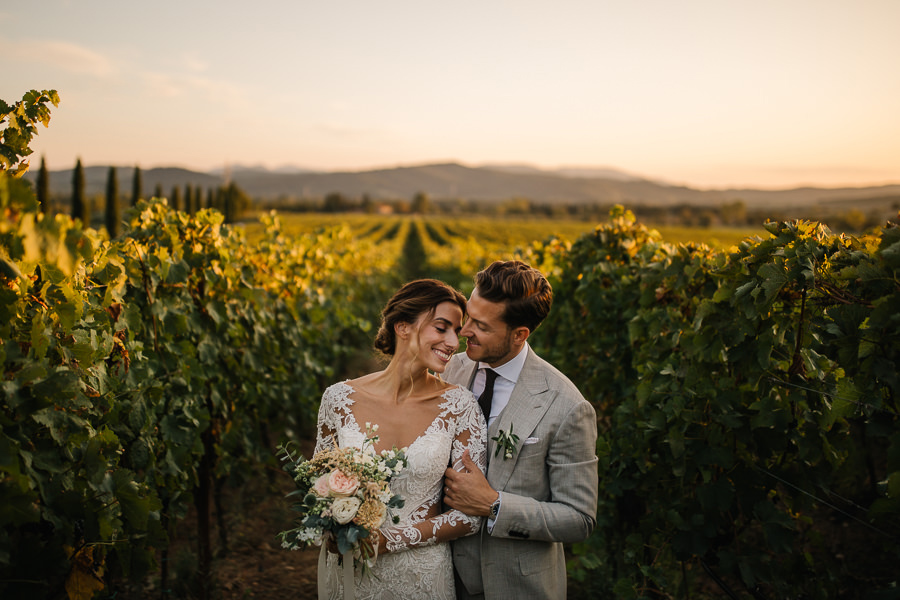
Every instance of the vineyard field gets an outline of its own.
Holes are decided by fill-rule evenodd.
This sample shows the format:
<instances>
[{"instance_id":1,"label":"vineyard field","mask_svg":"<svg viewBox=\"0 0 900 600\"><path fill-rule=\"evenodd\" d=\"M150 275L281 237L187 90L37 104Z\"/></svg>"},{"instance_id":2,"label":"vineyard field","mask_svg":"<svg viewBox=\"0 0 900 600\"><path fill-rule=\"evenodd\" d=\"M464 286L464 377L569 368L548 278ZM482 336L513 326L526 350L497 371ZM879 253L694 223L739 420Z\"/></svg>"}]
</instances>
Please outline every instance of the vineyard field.
<instances>
[{"instance_id":1,"label":"vineyard field","mask_svg":"<svg viewBox=\"0 0 900 600\"><path fill-rule=\"evenodd\" d=\"M383 215L352 213L280 213L279 218L282 223L283 232L287 235L314 233L319 230L346 225L356 238L376 238L398 223L413 218L420 219L430 228L442 232L444 238L473 239L481 244L501 246L505 248L523 247L550 237L573 241L594 230L599 223L560 219L533 219L494 217L420 216ZM769 237L761 223L759 227L712 227L708 228L668 226L655 227L662 239L673 244L701 243L720 250L727 250L749 237ZM263 229L259 223L251 221L243 224L247 236L251 241L261 234Z\"/></svg>"},{"instance_id":2,"label":"vineyard field","mask_svg":"<svg viewBox=\"0 0 900 600\"><path fill-rule=\"evenodd\" d=\"M35 125L49 121L47 103L58 104L56 91L30 92L16 105L1 105L7 124L0 175L0 597L46 600L315 598L315 551L290 553L278 547L276 533L291 526L285 493L293 486L275 455L284 441L308 452L313 445L320 395L327 385L378 368L372 344L383 304L404 281L435 276L469 294L474 273L496 259L522 259L543 272L553 287L553 310L528 340L534 349L571 378L597 411L599 499L595 528L586 540L566 546L569 599L887 600L900 598L900 225L892 220L858 237L834 233L821 223L802 220L767 222L752 230L649 228L619 205L600 223L423 215L264 214L252 222L228 224L239 206L233 193L223 207L180 211L163 198L137 201L121 218L111 213L107 228L95 229L67 215L45 213L35 195L13 193L12 176L24 172Z\"/></svg>"},{"instance_id":3,"label":"vineyard field","mask_svg":"<svg viewBox=\"0 0 900 600\"><path fill-rule=\"evenodd\" d=\"M519 258L544 271L554 288L554 310L533 337L533 347L570 376L597 409L601 485L597 527L588 541L568 547L571 597L670 598L866 598L899 585L895 566L900 559L900 417L898 411L900 340L900 228L890 224L870 237L837 236L815 222L768 223L759 230L647 228L620 206L602 223L423 216L263 214L258 222L228 226L214 209L189 215L154 199L128 211L124 230L115 240L64 216L48 217L31 205L7 206L0 238L4 251L0 299L4 397L0 451L0 592L6 597L124 598L136 589L181 590L191 598L223 596L216 574L230 572L245 551L241 497L283 490L274 449L285 438L309 447L319 396L326 385L372 365L371 343L380 308L395 288L412 277L438 277L469 293L474 272L493 260ZM186 571L169 553L192 556Z\"/></svg>"}]
</instances>

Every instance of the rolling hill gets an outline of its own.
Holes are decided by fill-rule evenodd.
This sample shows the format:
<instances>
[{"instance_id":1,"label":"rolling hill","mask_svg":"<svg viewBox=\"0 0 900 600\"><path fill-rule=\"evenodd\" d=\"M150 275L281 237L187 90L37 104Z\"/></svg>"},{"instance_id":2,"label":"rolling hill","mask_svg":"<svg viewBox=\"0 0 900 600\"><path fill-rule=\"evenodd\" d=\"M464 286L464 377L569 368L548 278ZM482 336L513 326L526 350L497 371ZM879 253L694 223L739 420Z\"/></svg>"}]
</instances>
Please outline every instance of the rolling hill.
<instances>
[{"instance_id":1,"label":"rolling hill","mask_svg":"<svg viewBox=\"0 0 900 600\"><path fill-rule=\"evenodd\" d=\"M641 179L611 170L574 169L553 171L508 166L470 167L454 163L447 163L347 172L272 171L256 168L233 168L228 175L253 198L269 200L280 199L320 198L330 193L338 193L355 199L366 195L374 200L409 199L421 191L436 199L460 199L487 202L521 198L544 204L612 204L666 206L684 205L713 206L740 200L755 208L776 208L827 205L835 208L865 203L900 207L900 185L836 188L807 187L781 190L728 189L720 190L702 190ZM202 173L176 168L142 169L143 192L150 196L158 183L166 195L175 186L191 185L206 188L221 185L226 181L223 173ZM87 195L104 194L108 167L85 167ZM50 172L51 194L64 198L71 194L72 169ZM117 168L120 193L130 196L133 167ZM35 168L25 176L33 180L38 176Z\"/></svg>"}]
</instances>

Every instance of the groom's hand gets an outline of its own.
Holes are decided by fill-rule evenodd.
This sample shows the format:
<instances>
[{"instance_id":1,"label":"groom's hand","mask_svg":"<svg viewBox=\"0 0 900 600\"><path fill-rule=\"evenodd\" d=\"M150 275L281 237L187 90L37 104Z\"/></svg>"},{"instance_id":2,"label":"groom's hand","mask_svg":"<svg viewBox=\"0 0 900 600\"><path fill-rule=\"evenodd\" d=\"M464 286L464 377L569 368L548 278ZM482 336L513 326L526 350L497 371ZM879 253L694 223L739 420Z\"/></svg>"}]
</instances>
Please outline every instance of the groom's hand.
<instances>
[{"instance_id":1,"label":"groom's hand","mask_svg":"<svg viewBox=\"0 0 900 600\"><path fill-rule=\"evenodd\" d=\"M458 471L449 467L445 472L445 481L444 500L445 504L470 516L489 516L491 506L498 496L498 492L492 488L479 468L471 459L467 449L462 456L463 471Z\"/></svg>"}]
</instances>

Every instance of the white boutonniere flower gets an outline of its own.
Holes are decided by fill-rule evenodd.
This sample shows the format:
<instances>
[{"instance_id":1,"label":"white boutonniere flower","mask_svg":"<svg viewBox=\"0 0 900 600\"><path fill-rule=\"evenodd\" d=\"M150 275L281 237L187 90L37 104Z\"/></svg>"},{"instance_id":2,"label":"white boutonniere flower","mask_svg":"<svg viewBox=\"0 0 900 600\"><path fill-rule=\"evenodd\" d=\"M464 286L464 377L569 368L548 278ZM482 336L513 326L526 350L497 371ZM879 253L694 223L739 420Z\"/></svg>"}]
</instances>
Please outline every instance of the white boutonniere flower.
<instances>
[{"instance_id":1,"label":"white boutonniere flower","mask_svg":"<svg viewBox=\"0 0 900 600\"><path fill-rule=\"evenodd\" d=\"M500 430L498 435L492 438L491 439L497 443L494 456L498 457L502 449L504 455L504 460L512 458L516 451L516 446L519 440L519 437L513 433L513 427L511 424L508 432Z\"/></svg>"}]
</instances>

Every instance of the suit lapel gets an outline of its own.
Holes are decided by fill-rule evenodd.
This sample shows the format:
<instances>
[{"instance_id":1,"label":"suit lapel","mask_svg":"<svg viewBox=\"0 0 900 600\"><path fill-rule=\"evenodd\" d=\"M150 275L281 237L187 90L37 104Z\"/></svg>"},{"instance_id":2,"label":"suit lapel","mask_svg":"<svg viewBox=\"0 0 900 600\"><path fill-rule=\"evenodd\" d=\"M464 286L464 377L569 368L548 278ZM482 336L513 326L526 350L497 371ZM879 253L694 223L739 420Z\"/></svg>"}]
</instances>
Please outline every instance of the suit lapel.
<instances>
[{"instance_id":1,"label":"suit lapel","mask_svg":"<svg viewBox=\"0 0 900 600\"><path fill-rule=\"evenodd\" d=\"M445 380L449 383L461 386L471 390L477 370L477 362L472 361L463 353L459 353L454 356L445 374Z\"/></svg>"},{"instance_id":2,"label":"suit lapel","mask_svg":"<svg viewBox=\"0 0 900 600\"><path fill-rule=\"evenodd\" d=\"M471 390L474 382L475 377L477 373L477 362L469 361L471 364L468 370L467 375L464 369L463 373L465 376L464 381L466 382L465 387L469 390Z\"/></svg>"},{"instance_id":3,"label":"suit lapel","mask_svg":"<svg viewBox=\"0 0 900 600\"><path fill-rule=\"evenodd\" d=\"M495 489L503 489L510 478L518 459L518 453L524 441L533 431L550 406L555 395L548 387L539 359L529 348L525 363L507 405L490 427L488 433L488 479ZM513 458L505 459L502 453L498 456L494 455L497 444L492 438L497 437L501 430L509 432L510 428L519 437Z\"/></svg>"}]
</instances>

